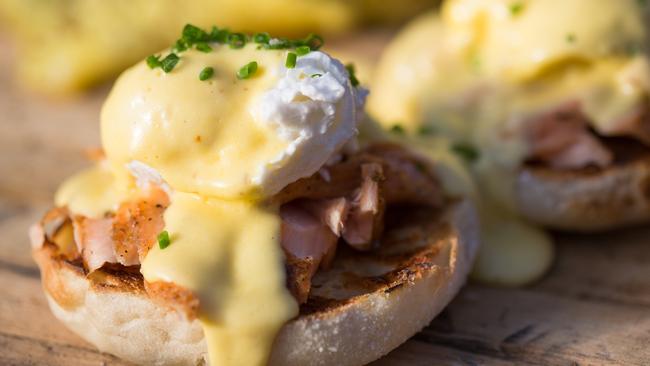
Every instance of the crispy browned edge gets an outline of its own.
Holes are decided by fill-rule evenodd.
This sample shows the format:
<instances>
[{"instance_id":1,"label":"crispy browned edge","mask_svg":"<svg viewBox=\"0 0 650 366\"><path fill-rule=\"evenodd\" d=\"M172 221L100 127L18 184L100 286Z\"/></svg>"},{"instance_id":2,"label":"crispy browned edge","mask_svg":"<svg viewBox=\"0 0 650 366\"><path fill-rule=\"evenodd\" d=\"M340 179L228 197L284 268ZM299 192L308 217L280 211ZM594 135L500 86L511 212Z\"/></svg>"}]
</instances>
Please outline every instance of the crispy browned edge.
<instances>
[{"instance_id":1,"label":"crispy browned edge","mask_svg":"<svg viewBox=\"0 0 650 366\"><path fill-rule=\"evenodd\" d=\"M276 341L276 348L283 354L277 357L275 351L272 364L300 364L310 358L313 364L361 364L373 360L390 351L428 323L453 297L465 281L478 247L478 225L473 206L467 201L451 204L455 215L444 225L431 226L437 235L451 242L453 253L449 253L449 268L442 268L436 262L440 247L429 247L401 256L398 268L384 275L373 278L354 279L355 285L364 287L367 292L349 299L331 299L315 296L302 307L300 316L289 324L290 331L283 331L279 337L289 340ZM128 271L103 268L87 278L79 264L68 261L57 255L53 245L47 243L41 248L33 251L33 255L41 270L43 287L50 300L50 305L66 311L82 305L87 291L98 293L115 294L125 293L147 298L141 274ZM318 330L322 322L324 327L346 327L340 320L344 318L354 324L367 322L373 326L383 322L373 317L372 310L365 314L363 309L377 305L366 303L368 299L399 298L410 296L410 292L419 293L418 298L422 298L421 289L415 290L417 282L435 282L431 298L417 301L431 304L432 309L425 311L427 319L411 319L396 327L395 335L387 344L375 347L365 353L357 354L349 350L338 352L331 347L323 353L322 346L314 348L313 344L305 342L305 338L323 343L332 342L326 334L322 340ZM306 354L310 351L317 354L296 355L295 348L306 347ZM294 344L299 342L295 338L302 339L300 347ZM61 318L54 308L55 315ZM110 349L103 349L115 353Z\"/></svg>"},{"instance_id":2,"label":"crispy browned edge","mask_svg":"<svg viewBox=\"0 0 650 366\"><path fill-rule=\"evenodd\" d=\"M42 248L33 250L32 254L40 269L44 290L63 308L73 308L81 305L81 299L68 286L68 275L87 280L92 291L99 292L123 292L149 296L145 287L162 294L155 300L162 300L161 305L167 306L172 310L182 310L170 304L179 302L190 303L192 312L183 311L189 320L195 318L198 307L197 299L186 292L182 288L164 283L145 283L141 274L136 270L127 270L123 267L113 268L105 266L88 276L80 262L67 260L57 253L56 245L46 240ZM432 247L393 257L388 260L399 263L399 268L383 275L362 278L354 277L348 278L358 287L364 287L367 292L391 292L404 286L423 276L423 273L431 268L430 264L439 252L440 248ZM302 306L301 315L325 313L336 309L354 301L354 299L338 300L315 296ZM449 226L435 227L435 230L446 231L450 230Z\"/></svg>"}]
</instances>

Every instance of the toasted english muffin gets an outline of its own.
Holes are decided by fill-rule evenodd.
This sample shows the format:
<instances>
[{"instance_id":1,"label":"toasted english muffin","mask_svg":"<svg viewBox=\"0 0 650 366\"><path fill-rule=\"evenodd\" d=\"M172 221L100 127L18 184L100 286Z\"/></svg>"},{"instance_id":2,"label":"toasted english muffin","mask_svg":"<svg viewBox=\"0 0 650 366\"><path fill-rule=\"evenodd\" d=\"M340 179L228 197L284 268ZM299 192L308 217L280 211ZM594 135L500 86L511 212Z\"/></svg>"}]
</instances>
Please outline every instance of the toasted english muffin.
<instances>
[{"instance_id":1,"label":"toasted english muffin","mask_svg":"<svg viewBox=\"0 0 650 366\"><path fill-rule=\"evenodd\" d=\"M639 143L626 139L608 139L605 144L613 151L616 158L614 163L603 168L590 167L577 170L561 170L533 164L526 165L519 172L515 191L517 204L522 215L534 222L555 229L588 232L605 231L650 221L650 151Z\"/></svg>"},{"instance_id":2,"label":"toasted english muffin","mask_svg":"<svg viewBox=\"0 0 650 366\"><path fill-rule=\"evenodd\" d=\"M428 324L451 300L465 282L479 245L479 227L473 205L467 200L450 203L442 210L418 208L402 208L393 212L381 248L364 254L345 248L340 250L330 269L318 272L313 281L313 286L308 302L301 307L299 316L284 326L276 338L271 357L270 365L362 365L383 356ZM150 298L144 288L144 281L137 270L103 268L87 277L82 266L65 260L58 256L54 244L46 242L43 246L34 250L33 254L41 270L44 289L53 313L73 331L102 350L136 363L164 365L182 364L201 365L207 362L207 351L203 332L198 320L188 318L184 313Z\"/></svg>"}]
</instances>

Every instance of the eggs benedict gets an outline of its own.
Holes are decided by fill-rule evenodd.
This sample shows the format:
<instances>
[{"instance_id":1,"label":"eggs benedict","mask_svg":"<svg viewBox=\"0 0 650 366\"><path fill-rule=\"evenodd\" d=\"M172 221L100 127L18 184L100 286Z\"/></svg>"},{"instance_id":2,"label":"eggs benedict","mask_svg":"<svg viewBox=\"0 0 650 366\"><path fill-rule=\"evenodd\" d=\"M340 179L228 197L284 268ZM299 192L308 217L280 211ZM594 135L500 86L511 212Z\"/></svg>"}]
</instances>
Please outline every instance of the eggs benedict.
<instances>
[{"instance_id":1,"label":"eggs benedict","mask_svg":"<svg viewBox=\"0 0 650 366\"><path fill-rule=\"evenodd\" d=\"M459 144L470 145L480 153L473 166L485 192L492 202L543 226L574 231L600 231L648 221L650 217L650 205L647 196L649 138L650 54L649 10L646 2L634 1L580 0L562 1L450 0L445 3L440 13L425 16L406 29L388 49L377 72L378 78L369 101L369 113L388 127L398 125L411 134L433 133L446 136Z\"/></svg>"},{"instance_id":2,"label":"eggs benedict","mask_svg":"<svg viewBox=\"0 0 650 366\"><path fill-rule=\"evenodd\" d=\"M188 24L174 46L133 66L118 79L101 112L102 155L94 166L65 181L55 196L56 207L30 229L34 256L41 270L44 289L53 313L67 326L100 349L139 364L284 365L324 364L361 365L381 357L423 327L449 302L464 282L478 246L477 224L473 206L461 195L449 193L443 168L417 152L390 141L365 138L359 134L366 92L348 67L320 50L322 39L314 35L298 40L272 37L263 32L250 36L214 27L210 32Z\"/></svg>"}]
</instances>

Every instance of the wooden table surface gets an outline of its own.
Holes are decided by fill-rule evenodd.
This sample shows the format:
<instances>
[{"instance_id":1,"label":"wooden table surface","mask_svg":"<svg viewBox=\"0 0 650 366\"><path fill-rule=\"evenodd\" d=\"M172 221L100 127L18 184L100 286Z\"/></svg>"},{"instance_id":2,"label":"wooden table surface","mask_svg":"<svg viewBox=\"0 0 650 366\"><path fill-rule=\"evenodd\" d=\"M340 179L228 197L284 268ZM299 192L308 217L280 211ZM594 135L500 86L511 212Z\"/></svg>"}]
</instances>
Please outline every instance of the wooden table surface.
<instances>
[{"instance_id":1,"label":"wooden table surface","mask_svg":"<svg viewBox=\"0 0 650 366\"><path fill-rule=\"evenodd\" d=\"M378 362L377 365L650 365L650 227L598 236L556 235L558 258L550 273L540 282L527 288L511 289L495 288L474 284L468 285L444 312L419 334ZM98 113L107 88L74 100L53 102L17 90L9 70L11 50L0 42L0 234L0 365L126 365L122 361L101 353L62 326L50 313L40 288L39 273L31 258L26 228L48 208L57 185L67 176L87 164L82 156L83 149L98 145Z\"/></svg>"}]
</instances>

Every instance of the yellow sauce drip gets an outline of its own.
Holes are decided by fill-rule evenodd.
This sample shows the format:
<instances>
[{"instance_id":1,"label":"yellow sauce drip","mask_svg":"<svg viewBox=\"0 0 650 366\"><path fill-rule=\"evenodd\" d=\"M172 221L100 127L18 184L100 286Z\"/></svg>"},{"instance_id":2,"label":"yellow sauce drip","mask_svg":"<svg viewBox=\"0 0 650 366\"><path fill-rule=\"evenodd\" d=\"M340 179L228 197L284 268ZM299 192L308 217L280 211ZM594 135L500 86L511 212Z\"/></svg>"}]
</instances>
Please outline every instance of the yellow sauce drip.
<instances>
[{"instance_id":1,"label":"yellow sauce drip","mask_svg":"<svg viewBox=\"0 0 650 366\"><path fill-rule=\"evenodd\" d=\"M471 276L479 281L504 286L522 286L533 282L546 273L552 264L554 257L554 248L551 237L543 230L527 223L510 213L489 207L481 207L480 211L481 225L481 237L482 245L479 251Z\"/></svg>"},{"instance_id":2,"label":"yellow sauce drip","mask_svg":"<svg viewBox=\"0 0 650 366\"><path fill-rule=\"evenodd\" d=\"M171 245L163 250L156 246L148 254L142 265L141 271L148 282L161 281L172 282L193 291L198 295L204 312L201 318L205 333L212 365L262 365L266 363L275 335L287 321L297 315L298 308L294 299L286 288L281 248L278 244L280 223L278 214L247 203L205 199L196 195L178 192L173 195L171 204L165 214L166 230L171 234Z\"/></svg>"},{"instance_id":3,"label":"yellow sauce drip","mask_svg":"<svg viewBox=\"0 0 650 366\"><path fill-rule=\"evenodd\" d=\"M541 277L551 267L554 257L554 248L551 237L543 230L526 222L512 213L515 208L503 208L502 205L511 202L511 184L502 180L514 176L493 171L489 172L480 172L477 166L471 173L459 158L451 152L451 143L447 138L430 137L406 137L396 139L404 144L408 144L416 152L434 162L434 169L443 186L446 193L452 196L464 197L473 199L478 208L481 224L481 246L472 273L472 278L484 282L504 286L520 286L533 282ZM477 181L472 180L472 173Z\"/></svg>"},{"instance_id":4,"label":"yellow sauce drip","mask_svg":"<svg viewBox=\"0 0 650 366\"><path fill-rule=\"evenodd\" d=\"M110 212L115 212L120 203L124 201L129 197L130 193L129 189L115 183L115 179L111 171L102 164L98 164L94 166L78 173L65 181L59 188L55 196L55 204L58 206L67 206L70 211L77 214L93 218L99 218Z\"/></svg>"},{"instance_id":5,"label":"yellow sauce drip","mask_svg":"<svg viewBox=\"0 0 650 366\"><path fill-rule=\"evenodd\" d=\"M282 249L279 244L280 220L276 210L263 208L252 202L211 199L190 193L174 192L170 204L164 215L165 229L170 233L171 245L163 250L155 245L142 263L141 272L147 282L161 281L174 283L194 292L200 300L200 320L203 327L211 365L265 365L269 356L276 334L285 323L298 314L298 304L286 288ZM98 218L113 210L128 197L112 177L111 173L102 166L95 166L68 179L57 193L57 205L66 206L74 213Z\"/></svg>"}]
</instances>

